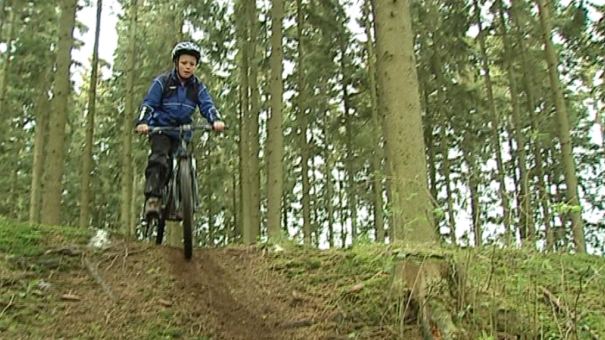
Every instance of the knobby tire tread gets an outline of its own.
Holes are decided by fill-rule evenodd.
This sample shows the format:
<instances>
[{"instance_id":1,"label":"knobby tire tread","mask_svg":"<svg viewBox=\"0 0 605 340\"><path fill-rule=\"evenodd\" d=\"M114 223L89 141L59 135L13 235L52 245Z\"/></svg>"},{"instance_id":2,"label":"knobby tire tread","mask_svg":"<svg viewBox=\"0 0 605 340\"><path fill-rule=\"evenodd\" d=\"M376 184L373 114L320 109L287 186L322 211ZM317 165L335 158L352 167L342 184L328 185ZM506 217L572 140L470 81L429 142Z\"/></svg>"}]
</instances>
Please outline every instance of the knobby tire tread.
<instances>
[{"instance_id":1,"label":"knobby tire tread","mask_svg":"<svg viewBox=\"0 0 605 340\"><path fill-rule=\"evenodd\" d=\"M166 222L164 218L160 218L157 222L156 239L155 241L157 245L161 245L163 241L163 238L165 230L165 222Z\"/></svg>"}]
</instances>

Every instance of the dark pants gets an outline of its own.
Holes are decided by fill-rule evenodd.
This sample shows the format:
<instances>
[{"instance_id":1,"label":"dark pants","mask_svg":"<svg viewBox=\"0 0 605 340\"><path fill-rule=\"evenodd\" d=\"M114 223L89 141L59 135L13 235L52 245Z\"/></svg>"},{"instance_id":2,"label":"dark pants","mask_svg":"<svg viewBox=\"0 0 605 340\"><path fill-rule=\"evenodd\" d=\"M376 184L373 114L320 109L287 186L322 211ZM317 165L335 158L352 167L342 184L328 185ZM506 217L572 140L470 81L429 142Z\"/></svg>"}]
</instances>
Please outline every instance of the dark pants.
<instances>
[{"instance_id":1,"label":"dark pants","mask_svg":"<svg viewBox=\"0 0 605 340\"><path fill-rule=\"evenodd\" d=\"M161 189L168 180L171 164L169 164L170 156L178 149L178 140L173 139L166 135L162 134L154 134L149 137L151 148L151 153L148 159L148 164L145 173L146 177L145 194L146 198L153 197L161 197Z\"/></svg>"}]
</instances>

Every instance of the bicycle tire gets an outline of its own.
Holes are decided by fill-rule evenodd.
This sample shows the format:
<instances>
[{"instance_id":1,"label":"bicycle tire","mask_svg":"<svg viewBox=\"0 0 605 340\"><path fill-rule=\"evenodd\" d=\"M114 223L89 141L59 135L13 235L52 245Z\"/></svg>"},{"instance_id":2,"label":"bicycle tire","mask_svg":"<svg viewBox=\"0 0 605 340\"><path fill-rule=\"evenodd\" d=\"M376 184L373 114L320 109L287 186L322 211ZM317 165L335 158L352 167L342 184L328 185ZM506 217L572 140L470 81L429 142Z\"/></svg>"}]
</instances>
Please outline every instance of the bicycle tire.
<instances>
[{"instance_id":1,"label":"bicycle tire","mask_svg":"<svg viewBox=\"0 0 605 340\"><path fill-rule=\"evenodd\" d=\"M164 218L160 218L157 222L156 239L155 238L156 245L161 245L163 241L163 238L165 230L165 224L166 222Z\"/></svg>"},{"instance_id":2,"label":"bicycle tire","mask_svg":"<svg viewBox=\"0 0 605 340\"><path fill-rule=\"evenodd\" d=\"M180 162L179 178L180 176L180 194L182 209L183 241L184 245L184 255L187 260L192 259L193 247L193 235L192 231L193 221L193 204L192 181L190 170L189 161L188 159L182 159Z\"/></svg>"}]
</instances>

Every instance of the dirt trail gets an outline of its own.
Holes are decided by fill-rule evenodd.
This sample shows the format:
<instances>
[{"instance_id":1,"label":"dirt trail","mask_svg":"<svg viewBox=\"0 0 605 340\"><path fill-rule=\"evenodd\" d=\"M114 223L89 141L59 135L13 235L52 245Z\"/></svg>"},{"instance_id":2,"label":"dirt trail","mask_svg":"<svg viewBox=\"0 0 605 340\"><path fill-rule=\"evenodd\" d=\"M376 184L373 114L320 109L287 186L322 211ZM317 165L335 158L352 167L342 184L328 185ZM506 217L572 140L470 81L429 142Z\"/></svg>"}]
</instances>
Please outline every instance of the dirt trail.
<instances>
[{"instance_id":1,"label":"dirt trail","mask_svg":"<svg viewBox=\"0 0 605 340\"><path fill-rule=\"evenodd\" d=\"M193 339L232 340L328 339L342 339L338 335L316 326L309 320L309 315L319 315L324 307L314 301L302 304L294 302L291 289L280 275L262 269L263 254L256 248L196 249L192 262L185 262L180 248L154 247L147 245L123 245L103 254L87 259L104 283L115 295L117 302L113 302L98 282L93 281L89 272L83 268L75 272L57 273L48 279L54 302L42 307L43 312L52 314L57 323L47 326L44 333L54 339ZM67 295L77 300L56 302Z\"/></svg>"},{"instance_id":2,"label":"dirt trail","mask_svg":"<svg viewBox=\"0 0 605 340\"><path fill-rule=\"evenodd\" d=\"M169 261L173 275L177 279L178 285L177 299L181 301L192 301L192 309L208 320L207 324L216 327L211 332L225 339L251 339L268 340L292 338L297 338L293 332L285 329L288 320L283 318L295 318L288 305L284 303L287 299L286 292L269 286L277 281L259 280L257 276L252 274L254 256L238 249L228 251L212 250L202 250L197 252L197 257L191 262L183 261L181 252L177 249L170 249Z\"/></svg>"}]
</instances>

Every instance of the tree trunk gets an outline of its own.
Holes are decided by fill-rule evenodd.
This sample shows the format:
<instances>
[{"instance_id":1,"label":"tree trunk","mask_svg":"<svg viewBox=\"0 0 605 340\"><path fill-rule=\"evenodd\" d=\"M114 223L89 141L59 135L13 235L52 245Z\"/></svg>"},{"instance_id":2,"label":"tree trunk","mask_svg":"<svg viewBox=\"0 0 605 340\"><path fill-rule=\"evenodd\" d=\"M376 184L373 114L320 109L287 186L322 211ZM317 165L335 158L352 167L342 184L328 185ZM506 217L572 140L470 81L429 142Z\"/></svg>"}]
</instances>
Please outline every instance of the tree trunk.
<instances>
[{"instance_id":1,"label":"tree trunk","mask_svg":"<svg viewBox=\"0 0 605 340\"><path fill-rule=\"evenodd\" d=\"M207 167L206 170L207 185L208 185L206 194L207 198L206 206L207 204L208 234L208 241L207 245L212 247L215 246L215 237L214 214L214 203L212 197L213 197L212 193L215 191L212 184L212 162L213 158L210 151L209 151L205 162ZM225 228L225 234L227 228Z\"/></svg>"},{"instance_id":2,"label":"tree trunk","mask_svg":"<svg viewBox=\"0 0 605 340\"><path fill-rule=\"evenodd\" d=\"M363 14L365 18L365 29L367 37L366 47L367 51L366 59L371 103L373 132L372 177L373 200L375 215L375 220L376 242L385 242L384 216L383 209L383 186L382 179L384 175L381 164L383 156L383 151L381 145L382 127L378 112L378 104L375 68L376 57L374 49L373 27L370 19L371 7L371 0L365 0L363 4Z\"/></svg>"},{"instance_id":3,"label":"tree trunk","mask_svg":"<svg viewBox=\"0 0 605 340\"><path fill-rule=\"evenodd\" d=\"M327 215L327 224L328 232L327 239L329 247L333 248L335 244L334 225L335 220L334 215L335 214L333 201L334 193L333 178L332 171L334 168L334 161L333 150L329 150L332 144L331 127L332 122L329 107L329 98L324 98L325 102L322 102L321 110L319 113L322 118L322 131L324 138L323 159L324 157L323 175L325 182L324 193L324 204ZM320 93L324 93L328 87L328 79L323 76L320 86Z\"/></svg>"},{"instance_id":4,"label":"tree trunk","mask_svg":"<svg viewBox=\"0 0 605 340\"><path fill-rule=\"evenodd\" d=\"M5 21L6 23L5 17L6 19L6 10L8 2L10 2L10 0L0 1L0 43L3 42L2 37L4 26Z\"/></svg>"},{"instance_id":5,"label":"tree trunk","mask_svg":"<svg viewBox=\"0 0 605 340\"><path fill-rule=\"evenodd\" d=\"M565 177L567 202L572 208L570 214L572 225L572 231L575 249L577 253L586 253L584 225L578 191L578 182L573 154L573 150L569 122L565 103L561 87L559 80L557 55L552 45L552 39L551 37L552 27L549 8L545 0L537 0L544 36L544 49L546 56L552 92L554 98L557 121L559 129L559 139L561 147L561 154Z\"/></svg>"},{"instance_id":6,"label":"tree trunk","mask_svg":"<svg viewBox=\"0 0 605 340\"><path fill-rule=\"evenodd\" d=\"M471 204L471 213L475 247L481 247L483 244L483 229L481 221L481 209L479 201L479 195L480 197L479 188L478 167L476 163L476 159L475 152L471 146L472 140L469 132L467 130L465 139L462 143L467 145L462 146L464 158L468 168L468 186L470 194Z\"/></svg>"},{"instance_id":7,"label":"tree trunk","mask_svg":"<svg viewBox=\"0 0 605 340\"><path fill-rule=\"evenodd\" d=\"M61 14L59 25L57 51L55 85L54 97L52 101L52 114L49 119L47 159L45 172L41 222L45 224L56 225L60 223L61 214L62 180L64 171L65 151L65 129L68 111L68 101L71 88L70 79L71 49L73 45L73 33L77 8L77 0L64 0L60 2Z\"/></svg>"},{"instance_id":8,"label":"tree trunk","mask_svg":"<svg viewBox=\"0 0 605 340\"><path fill-rule=\"evenodd\" d=\"M283 213L282 220L282 228L283 232L285 235L289 235L289 222L288 217L289 203L288 198L286 193L284 192L282 195L282 215Z\"/></svg>"},{"instance_id":9,"label":"tree trunk","mask_svg":"<svg viewBox=\"0 0 605 340\"><path fill-rule=\"evenodd\" d=\"M249 106L250 102L248 72L249 74L249 50L247 41L249 37L246 12L247 8L248 0L241 0L237 3L238 17L243 19L237 21L238 41L240 54L239 58L240 108L240 139L239 143L240 165L240 204L241 208L240 219L243 244L252 244L257 241L254 233L252 221L252 200L251 192L252 181L250 171L250 135L251 128L249 124Z\"/></svg>"},{"instance_id":10,"label":"tree trunk","mask_svg":"<svg viewBox=\"0 0 605 340\"><path fill-rule=\"evenodd\" d=\"M45 148L47 136L48 122L48 109L50 101L48 97L49 84L52 83L49 78L51 75L51 66L46 71L40 74L38 93L35 108L36 112L35 125L35 132L30 192L29 221L36 223L40 222L40 215L42 191L42 178L44 169L45 155Z\"/></svg>"},{"instance_id":11,"label":"tree trunk","mask_svg":"<svg viewBox=\"0 0 605 340\"><path fill-rule=\"evenodd\" d=\"M450 239L453 245L457 245L456 229L456 225L455 210L453 204L454 197L451 185L450 167L449 152L449 138L448 138L446 126L443 125L441 135L441 142L442 164L444 180L446 189L447 201L447 205L448 225L450 229Z\"/></svg>"},{"instance_id":12,"label":"tree trunk","mask_svg":"<svg viewBox=\"0 0 605 340\"><path fill-rule=\"evenodd\" d=\"M139 182L139 178L144 178L144 172L140 171L141 172L133 171L133 179L131 185L131 190L133 194L131 195L130 210L131 213L129 221L132 230L135 231L137 226L140 221L140 216L137 212L138 208L139 209L141 202L136 198L144 196L142 189L142 187ZM136 170L136 161L132 168Z\"/></svg>"},{"instance_id":13,"label":"tree trunk","mask_svg":"<svg viewBox=\"0 0 605 340\"><path fill-rule=\"evenodd\" d=\"M519 52L522 64L523 76L523 87L527 97L527 110L531 119L531 131L540 136L540 125L538 122L538 117L546 117L546 113L543 111L539 113L534 113L536 109L534 89L534 85L532 79L532 71L527 58L527 50L524 40L520 33L519 14L517 11L517 1L512 1L511 17L517 29ZM531 149L534 155L537 183L537 188L539 196L538 202L542 209L546 238L546 251L552 251L554 244L554 238L552 226L552 216L549 205L551 200L549 192L546 189L545 176L542 153L543 145L539 136L536 140L530 143Z\"/></svg>"},{"instance_id":14,"label":"tree trunk","mask_svg":"<svg viewBox=\"0 0 605 340\"><path fill-rule=\"evenodd\" d=\"M19 181L18 180L21 164L21 157L23 150L23 142L19 138L16 142L12 152L14 153L14 166L11 173L10 180L10 190L8 199L7 206L9 210L8 216L13 219L18 218L19 208L17 204L15 203L19 201L19 185L18 187Z\"/></svg>"},{"instance_id":15,"label":"tree trunk","mask_svg":"<svg viewBox=\"0 0 605 340\"><path fill-rule=\"evenodd\" d=\"M298 99L297 103L298 109L298 121L300 129L301 170L303 193L302 201L303 209L303 239L305 245L311 246L311 227L310 204L310 186L308 174L308 170L309 152L307 142L306 96L305 73L305 53L303 41L304 38L303 33L304 18L301 0L296 0L297 12L298 62Z\"/></svg>"},{"instance_id":16,"label":"tree trunk","mask_svg":"<svg viewBox=\"0 0 605 340\"><path fill-rule=\"evenodd\" d=\"M102 0L97 0L97 17L93 50L93 56L91 70L86 121L86 132L83 156L83 164L80 203L80 211L79 224L81 228L89 227L89 218L90 198L91 190L90 186L93 161L92 156L94 125L94 119L96 107L96 91L98 80L98 60L99 38L101 22L102 4Z\"/></svg>"},{"instance_id":17,"label":"tree trunk","mask_svg":"<svg viewBox=\"0 0 605 340\"><path fill-rule=\"evenodd\" d=\"M311 165L310 186L313 190L313 192L310 196L311 202L315 202L314 203L311 208L313 213L311 218L312 238L312 242L315 247L319 249L320 243L321 231L321 226L319 208L320 203L318 203L320 198L320 194L318 194L319 179L317 178L317 174L320 170L316 164L314 156L310 158Z\"/></svg>"},{"instance_id":18,"label":"tree trunk","mask_svg":"<svg viewBox=\"0 0 605 340\"><path fill-rule=\"evenodd\" d=\"M523 126L521 120L515 71L513 65L513 59L516 54L509 40L508 33L504 16L504 10L502 0L498 0L499 18L502 39L505 51L505 63L507 67L512 107L513 124L514 128L516 146L517 164L519 170L520 184L520 190L519 194L520 198L519 227L524 229L527 236L527 241L533 249L536 246L535 241L536 232L533 217L533 209L531 205L531 195L529 191L529 176L527 168L527 154L525 149L526 145L525 137L523 133Z\"/></svg>"},{"instance_id":19,"label":"tree trunk","mask_svg":"<svg viewBox=\"0 0 605 340\"><path fill-rule=\"evenodd\" d=\"M511 170L508 176L512 179L513 189L519 187L519 176L515 170L517 167L517 159L511 156L510 165L507 169ZM520 195L516 195L517 207L516 209L511 209L511 219L513 220L518 219L521 205L521 200L519 196ZM527 239L526 229L519 226L517 229L519 233L519 239L523 240ZM514 150L513 139L508 137L507 142L509 150ZM509 136L513 136L513 132L509 125L507 132Z\"/></svg>"},{"instance_id":20,"label":"tree trunk","mask_svg":"<svg viewBox=\"0 0 605 340\"><path fill-rule=\"evenodd\" d=\"M301 110L299 120L301 128L301 134L300 139L301 147L301 170L303 193L302 192L303 224L303 237L305 245L311 245L311 232L312 234L311 225L311 206L310 193L309 168L308 164L309 160L309 154L307 138L307 120L305 116L305 111L301 105ZM299 100L301 103L305 100L301 99Z\"/></svg>"},{"instance_id":21,"label":"tree trunk","mask_svg":"<svg viewBox=\"0 0 605 340\"><path fill-rule=\"evenodd\" d=\"M449 86L449 81L446 80L443 73L443 61L440 49L433 49L433 71L438 82L437 89L437 110L436 114L445 122L449 121L450 114L445 106L447 101L447 95L446 90ZM449 146L447 139L446 124L443 128L442 142L442 149L441 149L443 161L443 172L447 179L450 177ZM448 197L447 200L449 221L450 233L450 237L453 244L456 244L454 215L453 204L451 197L451 189L448 182L448 187L446 188ZM441 34L435 34L436 45L440 45L442 43L437 39L441 39ZM436 193L434 196L437 199ZM428 99L427 101L427 108L428 106Z\"/></svg>"},{"instance_id":22,"label":"tree trunk","mask_svg":"<svg viewBox=\"0 0 605 340\"><path fill-rule=\"evenodd\" d=\"M344 43L340 48L341 54L341 61L342 83L344 115L346 134L346 156L347 178L347 200L351 223L351 232L352 242L355 242L357 235L357 193L354 175L355 177L354 159L353 140L352 121L354 117L350 109L350 100L348 92L348 87L351 81L347 70L348 62L346 52L347 54L347 47Z\"/></svg>"},{"instance_id":23,"label":"tree trunk","mask_svg":"<svg viewBox=\"0 0 605 340\"><path fill-rule=\"evenodd\" d=\"M346 214L347 206L344 202L344 197L343 193L344 189L344 180L341 179L337 181L339 182L338 195L339 200L338 203L339 213L339 217L341 228L341 235L340 233L341 241L341 247L344 248L346 247L347 232L346 227Z\"/></svg>"},{"instance_id":24,"label":"tree trunk","mask_svg":"<svg viewBox=\"0 0 605 340\"><path fill-rule=\"evenodd\" d=\"M283 165L284 144L283 129L283 115L282 111L283 101L283 81L282 77L283 69L283 48L282 43L283 31L284 4L283 0L272 0L271 19L272 24L271 29L271 48L272 50L270 59L271 67L271 109L267 124L266 158L267 176L267 227L269 238L277 237L281 235L281 206L284 182Z\"/></svg>"},{"instance_id":25,"label":"tree trunk","mask_svg":"<svg viewBox=\"0 0 605 340\"><path fill-rule=\"evenodd\" d=\"M551 252L554 248L554 243L555 243L552 224L551 225L552 217L550 206L551 198L549 192L546 187L545 179L545 173L543 165L543 159L540 144L536 143L533 144L534 148L535 164L537 172L538 190L540 197L539 201L541 205L544 219L546 239L546 250ZM531 129L535 132L539 130Z\"/></svg>"},{"instance_id":26,"label":"tree trunk","mask_svg":"<svg viewBox=\"0 0 605 340\"><path fill-rule=\"evenodd\" d=\"M16 9L13 7L10 11L8 21L6 51L4 55L4 59L2 62L2 68L0 76L0 111L2 119L6 122L9 121L12 116L12 112L8 106L7 95L10 72L13 42L16 23ZM6 133L6 124L0 124L0 152L5 152L3 146L4 141L8 140L5 135Z\"/></svg>"},{"instance_id":27,"label":"tree trunk","mask_svg":"<svg viewBox=\"0 0 605 340\"><path fill-rule=\"evenodd\" d=\"M238 195L238 190L237 175L235 171L233 171L232 180L232 189L233 223L231 235L229 242L234 244L236 241L241 239L241 231L238 227L241 225L240 220L240 216L241 206L240 208L241 201L237 199Z\"/></svg>"},{"instance_id":28,"label":"tree trunk","mask_svg":"<svg viewBox=\"0 0 605 340\"><path fill-rule=\"evenodd\" d=\"M496 107L494 96L489 64L485 43L484 31L482 27L482 23L480 15L480 9L477 0L474 0L475 10L475 15L479 30L478 38L480 47L482 65L486 86L487 96L490 113L491 122L492 142L494 147L495 153L498 176L500 198L503 210L503 221L505 232L505 241L506 245L510 245L513 241L513 233L510 220L510 203L508 198L505 180L505 174L504 163L502 158L502 154L500 136L500 116Z\"/></svg>"},{"instance_id":29,"label":"tree trunk","mask_svg":"<svg viewBox=\"0 0 605 340\"><path fill-rule=\"evenodd\" d=\"M558 161L553 158L556 158L552 149L550 153L547 157L550 161L553 171L547 173L547 183L552 184L548 187L554 187L554 193L550 193L553 198L554 196L554 202L564 202L565 198L564 189L561 188L561 167ZM568 222L568 216L563 212L559 212L558 219L561 226L557 227L555 218L553 216L553 249L556 251L567 251L568 239L566 233Z\"/></svg>"},{"instance_id":30,"label":"tree trunk","mask_svg":"<svg viewBox=\"0 0 605 340\"><path fill-rule=\"evenodd\" d=\"M250 152L249 162L251 181L251 188L250 192L251 196L251 219L252 235L255 243L261 234L260 213L260 164L259 153L260 149L259 140L259 100L258 77L258 63L256 50L258 37L258 24L256 0L248 0L248 22L249 41L248 48L250 49L249 56L249 77L248 77L250 93L250 109L249 113L250 131L250 138L249 142Z\"/></svg>"},{"instance_id":31,"label":"tree trunk","mask_svg":"<svg viewBox=\"0 0 605 340\"><path fill-rule=\"evenodd\" d=\"M427 184L427 170L416 66L413 44L413 36L410 11L410 3L406 1L376 1L374 5L378 63L378 81L380 92L379 100L382 110L385 114L386 138L389 145L387 157L391 160L393 180L392 184L393 228L392 236L396 239L411 243L433 243L437 241L433 220L433 211Z\"/></svg>"},{"instance_id":32,"label":"tree trunk","mask_svg":"<svg viewBox=\"0 0 605 340\"><path fill-rule=\"evenodd\" d=\"M384 146L384 161L385 183L386 205L387 211L392 211L392 179L392 173L391 162L389 159L388 143L386 140L386 135L387 133L385 127L384 116L382 126L383 126ZM393 242L394 238L394 232L392 216L387 216L385 223L385 235L389 237L389 241ZM381 104L378 104L379 109Z\"/></svg>"},{"instance_id":33,"label":"tree trunk","mask_svg":"<svg viewBox=\"0 0 605 340\"><path fill-rule=\"evenodd\" d=\"M138 13L138 5L137 0L132 0L130 11L130 20L128 54L127 64L125 110L123 118L122 145L121 196L120 229L124 235L131 236L135 236L135 230L130 226L131 207L131 203L133 195L132 187L133 175L132 150L132 119L135 115L134 102L134 90L135 68L137 19Z\"/></svg>"},{"instance_id":34,"label":"tree trunk","mask_svg":"<svg viewBox=\"0 0 605 340\"><path fill-rule=\"evenodd\" d=\"M438 239L434 226L432 203L427 182L427 169L419 93L418 80L414 51L414 38L410 11L411 1L390 1L374 1L378 65L378 81L380 93L379 99L381 110L385 112L386 142L390 145L387 149L387 158L391 160L392 178L393 238L412 245L435 245ZM428 260L425 266L426 256L422 256L422 264L418 265L419 260L408 260L394 267L392 279L394 291L402 301L410 301L402 292L411 293L420 310L418 319L421 323L425 339L433 339L434 330L442 334L444 339L459 337L449 326L453 324L444 304L432 296L432 283L443 281L447 273L439 261ZM437 315L447 328L435 323L433 317ZM401 289L397 292L397 287L406 287ZM411 276L414 280L406 280Z\"/></svg>"},{"instance_id":35,"label":"tree trunk","mask_svg":"<svg viewBox=\"0 0 605 340\"><path fill-rule=\"evenodd\" d=\"M437 164L437 147L428 147L427 151L429 191L431 197L438 206L438 195ZM424 138L427 145L435 146L435 137L433 132L434 128L434 124L433 121L436 120L429 111L429 106L428 93L421 90L425 106L425 113L423 120L426 127L424 132L425 132ZM434 214L436 231L439 235L440 226L442 218L439 214Z\"/></svg>"}]
</instances>

